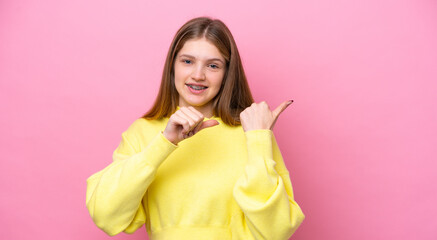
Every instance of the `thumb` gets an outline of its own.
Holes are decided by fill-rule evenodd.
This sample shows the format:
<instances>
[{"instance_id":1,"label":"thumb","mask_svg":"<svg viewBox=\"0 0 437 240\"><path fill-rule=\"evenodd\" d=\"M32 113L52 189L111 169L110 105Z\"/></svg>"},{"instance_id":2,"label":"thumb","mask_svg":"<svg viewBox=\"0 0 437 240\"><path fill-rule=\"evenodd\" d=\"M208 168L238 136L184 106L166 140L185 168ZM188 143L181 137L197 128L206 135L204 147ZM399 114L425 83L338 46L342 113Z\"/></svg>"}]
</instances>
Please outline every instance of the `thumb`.
<instances>
[{"instance_id":1,"label":"thumb","mask_svg":"<svg viewBox=\"0 0 437 240\"><path fill-rule=\"evenodd\" d=\"M202 123L202 124L199 129L198 131L199 131L205 128L212 127L220 124L219 123L217 120L208 120L203 122Z\"/></svg>"},{"instance_id":2,"label":"thumb","mask_svg":"<svg viewBox=\"0 0 437 240\"><path fill-rule=\"evenodd\" d=\"M282 103L272 112L275 119L279 116L279 114L283 112L293 101L294 100L288 100L290 101L286 101Z\"/></svg>"},{"instance_id":3,"label":"thumb","mask_svg":"<svg viewBox=\"0 0 437 240\"><path fill-rule=\"evenodd\" d=\"M290 101L286 101L282 103L272 112L274 119L274 120L270 128L272 131L273 129L273 128L278 118L279 114L283 112L293 101L294 100L288 100Z\"/></svg>"}]
</instances>

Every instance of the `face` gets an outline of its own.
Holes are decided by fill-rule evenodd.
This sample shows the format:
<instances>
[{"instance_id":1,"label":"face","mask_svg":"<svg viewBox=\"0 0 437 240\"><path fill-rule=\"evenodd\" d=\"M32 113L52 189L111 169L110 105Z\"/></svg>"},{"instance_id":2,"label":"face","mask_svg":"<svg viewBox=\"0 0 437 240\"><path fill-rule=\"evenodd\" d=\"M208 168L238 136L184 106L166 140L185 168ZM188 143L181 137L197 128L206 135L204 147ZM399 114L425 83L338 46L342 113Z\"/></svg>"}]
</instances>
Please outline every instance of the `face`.
<instances>
[{"instance_id":1,"label":"face","mask_svg":"<svg viewBox=\"0 0 437 240\"><path fill-rule=\"evenodd\" d=\"M175 86L179 94L179 106L184 107L192 106L201 111L204 112L212 111L212 100L218 93L220 89L226 69L226 64L224 59L217 48L211 43L204 38L200 39L194 39L186 41L183 47L178 53L175 60L174 69Z\"/></svg>"}]
</instances>

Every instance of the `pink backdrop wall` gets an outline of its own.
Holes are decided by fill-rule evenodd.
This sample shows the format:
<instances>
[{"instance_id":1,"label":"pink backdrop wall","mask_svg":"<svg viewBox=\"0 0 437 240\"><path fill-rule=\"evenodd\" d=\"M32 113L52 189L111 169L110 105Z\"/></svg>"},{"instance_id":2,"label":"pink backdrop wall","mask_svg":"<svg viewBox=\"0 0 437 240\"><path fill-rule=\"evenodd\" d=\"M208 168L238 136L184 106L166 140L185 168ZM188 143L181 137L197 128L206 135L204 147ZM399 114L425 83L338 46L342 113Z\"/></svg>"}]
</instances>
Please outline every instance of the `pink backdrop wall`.
<instances>
[{"instance_id":1,"label":"pink backdrop wall","mask_svg":"<svg viewBox=\"0 0 437 240\"><path fill-rule=\"evenodd\" d=\"M338 240L399 239L437 239L436 143L437 133L437 3L431 0L305 1L186 1L182 3L149 1L29 1L0 1L0 146L1 150L0 239L111 239L94 225L85 207L86 178L109 164L122 132L151 105L156 95L166 52L176 30L189 19L203 15L220 18L228 25L236 39L256 101L266 100L272 107L290 98L296 100L281 116L276 126L275 133L290 172L296 199L306 215L305 221L292 239L334 239ZM132 235L122 234L112 239L146 239L145 228Z\"/></svg>"}]
</instances>

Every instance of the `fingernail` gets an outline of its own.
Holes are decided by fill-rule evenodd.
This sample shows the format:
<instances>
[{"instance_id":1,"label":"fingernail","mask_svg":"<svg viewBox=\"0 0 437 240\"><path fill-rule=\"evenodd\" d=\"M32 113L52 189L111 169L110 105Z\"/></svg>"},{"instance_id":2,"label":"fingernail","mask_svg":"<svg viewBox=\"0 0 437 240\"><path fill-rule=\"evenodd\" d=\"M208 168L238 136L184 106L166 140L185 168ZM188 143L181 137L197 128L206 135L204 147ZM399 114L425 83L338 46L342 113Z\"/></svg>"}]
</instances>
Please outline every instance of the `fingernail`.
<instances>
[{"instance_id":1,"label":"fingernail","mask_svg":"<svg viewBox=\"0 0 437 240\"><path fill-rule=\"evenodd\" d=\"M288 105L294 102L294 100L289 100L288 103Z\"/></svg>"}]
</instances>

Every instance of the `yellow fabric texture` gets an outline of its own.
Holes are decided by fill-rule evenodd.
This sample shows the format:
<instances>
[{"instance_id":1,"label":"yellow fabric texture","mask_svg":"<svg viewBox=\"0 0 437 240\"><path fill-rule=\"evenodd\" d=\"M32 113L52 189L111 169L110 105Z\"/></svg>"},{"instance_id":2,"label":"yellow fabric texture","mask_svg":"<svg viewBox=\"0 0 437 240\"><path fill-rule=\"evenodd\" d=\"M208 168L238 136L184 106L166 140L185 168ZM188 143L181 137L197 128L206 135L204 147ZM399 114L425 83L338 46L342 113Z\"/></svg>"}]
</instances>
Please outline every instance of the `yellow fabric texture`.
<instances>
[{"instance_id":1,"label":"yellow fabric texture","mask_svg":"<svg viewBox=\"0 0 437 240\"><path fill-rule=\"evenodd\" d=\"M306 217L294 199L293 190L288 171L286 167L272 131L268 130L255 130L244 132L241 126L235 127L224 124L219 117L205 118L219 121L219 125L201 130L195 135L175 145L166 139L162 133L169 118L157 120L136 119L122 135L120 144L113 153L113 161L108 166L91 176L87 180L86 205L93 220L98 227L111 236L124 232L133 233L144 224L151 240L174 239L208 239L212 240L243 239L270 239L274 240L288 239L296 230Z\"/></svg>"}]
</instances>

